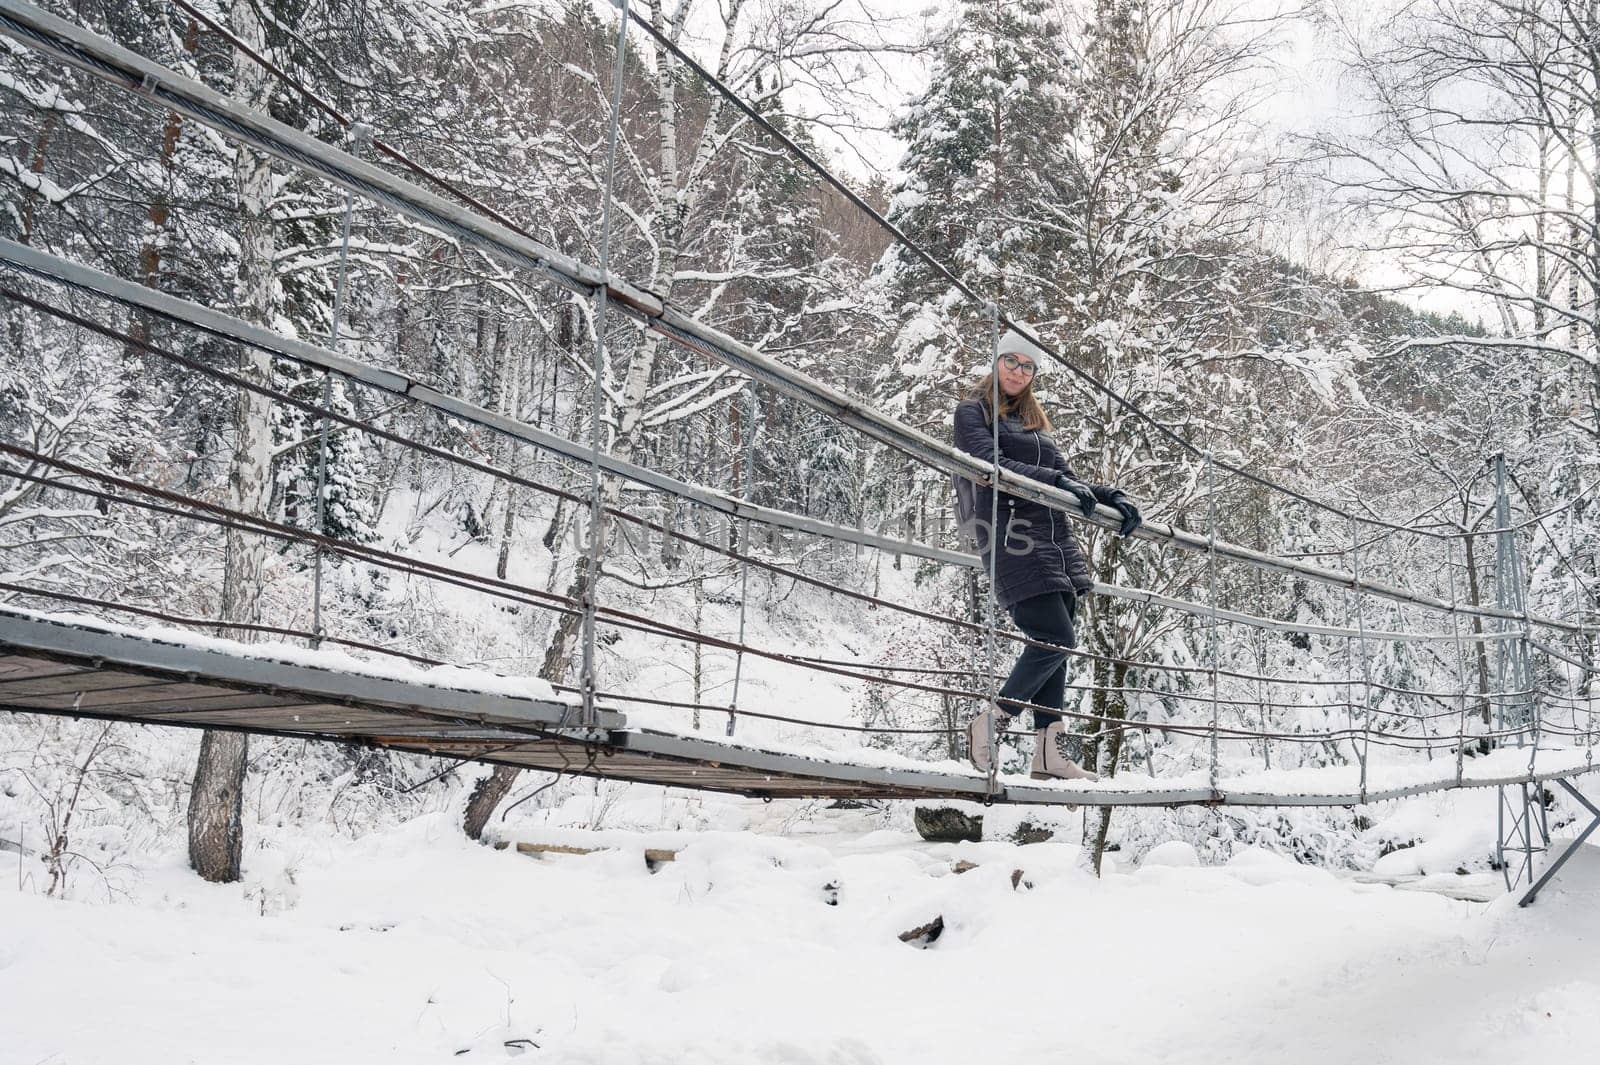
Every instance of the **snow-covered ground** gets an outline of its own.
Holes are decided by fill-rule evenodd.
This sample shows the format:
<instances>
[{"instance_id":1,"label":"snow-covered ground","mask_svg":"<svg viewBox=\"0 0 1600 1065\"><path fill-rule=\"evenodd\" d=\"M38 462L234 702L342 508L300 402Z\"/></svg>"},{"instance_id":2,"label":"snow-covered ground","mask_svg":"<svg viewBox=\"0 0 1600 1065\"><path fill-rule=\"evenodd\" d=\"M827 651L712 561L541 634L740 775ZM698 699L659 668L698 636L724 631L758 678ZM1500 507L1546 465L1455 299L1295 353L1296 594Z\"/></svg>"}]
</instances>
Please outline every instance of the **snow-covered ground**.
<instances>
[{"instance_id":1,"label":"snow-covered ground","mask_svg":"<svg viewBox=\"0 0 1600 1065\"><path fill-rule=\"evenodd\" d=\"M696 831L573 830L542 814L513 831L519 837L614 848L590 855L535 858L465 842L444 812L352 839L296 825L251 849L243 885L207 886L183 868L180 851L121 871L117 890L60 901L41 896L30 863L0 855L0 877L24 887L0 892L0 1061L8 1065L433 1062L519 1057L545 1062L932 1063L971 1061L1461 1063L1585 1059L1600 1038L1600 850L1588 848L1530 910L1505 899L1486 905L1351 881L1259 849L1239 849L1225 865L1197 866L1186 844L1172 842L1097 881L1080 869L1075 843L928 845L875 812L674 798ZM946 930L927 950L902 943L898 935L941 916ZM644 846L678 847L678 860L647 870Z\"/></svg>"},{"instance_id":2,"label":"snow-covered ground","mask_svg":"<svg viewBox=\"0 0 1600 1065\"><path fill-rule=\"evenodd\" d=\"M1355 872L1482 884L1494 841L1495 792L1443 793L1352 809L1121 810L1104 878L1083 871L1078 813L990 809L984 844L929 845L912 833L909 803L853 812L802 802L757 803L632 786L527 776L491 830L513 838L610 850L538 859L465 842L457 827L462 799L481 769L282 740L256 740L245 805L245 881L228 887L203 884L184 865L183 814L197 735L185 731L0 714L0 1065L390 1063L499 1060L844 1065L899 1062L1500 1063L1560 1052L1579 1059L1600 1042L1599 852L1585 852L1530 911L1355 881ZM469 688L530 690L513 676L537 670L542 638L529 615L451 587L394 581L391 623L412 650L464 663L446 672L258 647L253 653ZM751 645L868 663L923 654L899 619L752 575ZM677 642L628 630L602 648L602 688L718 704L732 700L733 655L709 652L693 667ZM753 654L742 662L741 708L858 725L869 706L860 681ZM841 760L941 766L942 748L862 747L859 735L742 716L735 741ZM1266 771L1249 744L1224 745L1224 775L1284 788L1318 773L1356 787L1356 767L1317 768L1286 746ZM733 636L740 620L729 594L709 595L698 618L683 594L635 601L618 587L618 602L672 624ZM66 899L49 898L39 845L74 808ZM685 710L628 704L632 725L720 738L726 715L706 710L699 733ZM492 573L493 556L427 529L409 550ZM916 602L915 575L880 562L855 578L890 599ZM1160 750L1162 784L1194 779L1200 757L1178 742ZM1002 841L1020 817L1055 819L1058 841L1022 846ZM1373 771L1407 781L1454 767L1379 755ZM945 932L925 951L899 939L938 916ZM909 701L885 701L891 724L926 725ZM516 558L512 577L540 585L539 558ZM678 860L647 870L644 847L674 848ZM1569 833L1574 806L1559 795L1551 819ZM1150 782L1130 767L1126 787Z\"/></svg>"}]
</instances>

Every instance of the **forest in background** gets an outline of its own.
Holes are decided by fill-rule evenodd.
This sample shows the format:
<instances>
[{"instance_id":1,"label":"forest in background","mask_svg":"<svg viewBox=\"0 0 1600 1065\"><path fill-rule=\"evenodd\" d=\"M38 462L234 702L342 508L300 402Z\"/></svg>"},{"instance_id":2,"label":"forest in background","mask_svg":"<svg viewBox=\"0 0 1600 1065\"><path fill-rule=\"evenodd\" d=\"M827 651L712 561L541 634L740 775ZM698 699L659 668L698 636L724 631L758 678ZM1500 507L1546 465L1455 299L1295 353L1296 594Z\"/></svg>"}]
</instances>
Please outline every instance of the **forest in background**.
<instances>
[{"instance_id":1,"label":"forest in background","mask_svg":"<svg viewBox=\"0 0 1600 1065\"><path fill-rule=\"evenodd\" d=\"M1592 618L1598 535L1584 490L1597 473L1600 229L1594 146L1600 134L1600 13L1557 0L1429 0L1385 21L1359 5L1273 9L1214 0L969 0L925 27L851 4L681 0L646 13L787 134L817 152L882 90L881 56L926 65L929 87L894 110L899 169L855 183L911 239L1003 305L1077 366L1217 458L1364 516L1464 533L1487 527L1487 459L1503 451L1529 514L1573 504L1530 537L1530 595L1547 614ZM592 410L593 305L368 202L354 201L343 312L334 318L345 196L137 97L68 71L6 38L0 46L0 235L320 343L337 328L339 351L581 441L597 416L611 454L764 505L953 546L948 479L616 317L609 321L600 411ZM945 439L950 407L988 357L989 318L646 38L634 33L626 60L611 255L614 271L762 351ZM601 4L314 0L201 7L280 68L550 246L589 264L597 260L616 20ZM7 273L6 284L126 333L123 343L4 300L0 435L40 453L314 528L319 425L301 409L248 398L140 348L146 343L319 403L324 381L298 367ZM0 481L0 568L11 600L50 607L25 587L232 623L310 628L308 556L23 478L10 462ZM491 572L582 597L585 510L371 437L331 433L321 532L398 551L470 542ZM1125 487L1152 518L1273 552L1341 560L1353 529L1324 510L1219 473L1059 366L1039 383L1063 450L1093 480ZM571 683L577 625L531 611L491 626L473 609L353 564L330 566L323 622L330 634ZM44 6L333 145L353 147L343 128L175 4L140 0ZM1086 713L1162 723L1206 718L1197 682L1114 662L1210 662L1209 628L1099 598L1084 622ZM695 623L738 593L727 559L668 540L638 541L616 528L598 594L628 603L667 604ZM972 617L983 595L974 575L752 526L750 547L773 564L871 589L888 564L927 608ZM581 495L586 470L334 379L330 406L424 443ZM1361 122L1284 132L1267 117L1280 35L1307 23L1331 46ZM12 792L44 819L82 759L87 726L24 718L7 724L7 762L28 768ZM1097 580L1205 601L1211 592L1204 558L1085 532ZM1423 591L1493 601L1492 557L1444 559L1437 544L1401 534L1374 549L1370 572ZM1335 624L1349 617L1342 593L1225 569L1215 595L1255 613ZM320 773L360 787L371 810L403 811L434 766L417 758L326 749ZM1223 663L1281 672L1358 670L1348 645L1224 632ZM186 801L189 769L150 770L152 740L139 740L99 782L110 821L157 800ZM247 767L259 777L298 757L287 741L207 738L195 795L236 795ZM1204 752L1159 729L1085 737L1103 772L1177 772ZM964 720L965 701L875 686L860 693L858 721L882 729ZM607 481L606 503L728 547L741 529L672 498ZM982 649L923 622L883 623L886 658L976 671ZM1384 644L1371 667L1395 687L1459 684L1449 654ZM501 771L478 780L465 814L475 831L516 783ZM1287 701L1249 708L1249 724L1314 730L1319 714ZM724 670L681 648L691 701L714 701ZM1250 753L1278 764L1334 764L1352 756L1333 743ZM761 577L750 603L777 620L794 588ZM1456 292L1462 316L1419 312L1397 296ZM875 741L932 756L954 752L885 733ZM624 677L630 664L602 643L601 674Z\"/></svg>"}]
</instances>

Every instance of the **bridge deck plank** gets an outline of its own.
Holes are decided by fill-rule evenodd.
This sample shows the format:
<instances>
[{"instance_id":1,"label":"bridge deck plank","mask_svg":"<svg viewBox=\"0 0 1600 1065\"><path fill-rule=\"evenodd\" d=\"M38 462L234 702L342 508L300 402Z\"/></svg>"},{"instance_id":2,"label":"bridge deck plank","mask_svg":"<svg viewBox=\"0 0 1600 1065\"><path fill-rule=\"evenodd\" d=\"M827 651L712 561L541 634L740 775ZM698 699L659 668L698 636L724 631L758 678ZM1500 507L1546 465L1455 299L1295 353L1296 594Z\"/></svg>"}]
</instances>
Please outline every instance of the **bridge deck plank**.
<instances>
[{"instance_id":1,"label":"bridge deck plank","mask_svg":"<svg viewBox=\"0 0 1600 1065\"><path fill-rule=\"evenodd\" d=\"M0 662L0 691L5 691L10 684L46 677L80 675L85 671L81 668L50 659L30 656L14 652Z\"/></svg>"},{"instance_id":2,"label":"bridge deck plank","mask_svg":"<svg viewBox=\"0 0 1600 1065\"><path fill-rule=\"evenodd\" d=\"M843 760L847 755L804 754L695 735L624 728L622 715L606 710L601 731L586 737L569 728L572 707L548 701L378 677L372 679L316 664L253 658L260 650L213 641L186 647L165 633L155 640L127 630L50 620L0 607L0 709L184 727L209 727L364 744L436 756L684 788L767 797L982 799L984 780L952 766L866 765ZM1280 805L1353 805L1373 795L1354 794L1352 783L1335 774L1311 783L1296 778L1293 793L1283 793L1284 780L1228 779L1219 792L1193 782L1120 779L1074 789L1004 777L996 801L1009 803L1174 806L1197 804ZM1541 780L1586 772L1593 767L1582 751L1539 751ZM1409 780L1402 775L1390 781L1390 796L1459 786L1449 779ZM1479 773L1464 786L1493 786L1501 779ZM1523 762L1531 770L1534 758L1508 751ZM1505 764L1490 768L1506 777Z\"/></svg>"}]
</instances>

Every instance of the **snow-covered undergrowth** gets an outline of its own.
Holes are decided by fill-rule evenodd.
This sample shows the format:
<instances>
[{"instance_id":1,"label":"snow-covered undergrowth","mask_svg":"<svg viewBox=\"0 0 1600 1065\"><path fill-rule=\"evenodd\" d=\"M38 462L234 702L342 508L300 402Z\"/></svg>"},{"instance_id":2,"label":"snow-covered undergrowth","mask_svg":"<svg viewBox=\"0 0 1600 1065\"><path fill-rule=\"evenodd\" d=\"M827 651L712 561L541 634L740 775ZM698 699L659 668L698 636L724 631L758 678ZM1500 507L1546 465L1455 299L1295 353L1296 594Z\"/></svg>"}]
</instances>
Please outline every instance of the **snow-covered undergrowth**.
<instances>
[{"instance_id":1,"label":"snow-covered undergrowth","mask_svg":"<svg viewBox=\"0 0 1600 1065\"><path fill-rule=\"evenodd\" d=\"M0 1061L7 1063L379 1063L471 1061L818 1063L1021 1061L1150 1062L1499 1062L1582 1052L1600 1033L1600 910L1600 852L1582 853L1533 909L1471 903L1353 882L1260 849L1241 849L1224 865L1198 865L1184 844L1170 844L1097 880L1082 871L1075 843L927 845L879 812L654 796L616 800L603 815L619 825L650 818L676 828L575 830L600 813L589 795L501 827L518 838L609 847L599 853L535 858L465 842L445 812L351 839L332 830L271 830L250 852L244 884L216 887L193 878L176 850L128 863L118 895L55 901L28 889L0 891ZM944 931L926 950L901 942L900 934L941 917ZM677 859L648 871L644 847L677 848Z\"/></svg>"}]
</instances>

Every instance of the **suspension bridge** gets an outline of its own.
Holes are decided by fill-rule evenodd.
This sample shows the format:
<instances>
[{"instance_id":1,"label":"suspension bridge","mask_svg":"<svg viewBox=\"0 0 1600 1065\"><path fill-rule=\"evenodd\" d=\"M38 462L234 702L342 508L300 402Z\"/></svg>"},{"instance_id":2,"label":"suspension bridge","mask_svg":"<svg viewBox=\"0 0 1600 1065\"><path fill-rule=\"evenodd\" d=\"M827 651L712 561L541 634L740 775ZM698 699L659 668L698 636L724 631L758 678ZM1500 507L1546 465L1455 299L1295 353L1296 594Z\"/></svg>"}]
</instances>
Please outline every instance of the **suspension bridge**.
<instances>
[{"instance_id":1,"label":"suspension bridge","mask_svg":"<svg viewBox=\"0 0 1600 1065\"><path fill-rule=\"evenodd\" d=\"M884 686L978 703L995 692L998 648L1033 642L997 627L992 599L982 621L939 614L775 565L752 552L747 534L730 547L602 503L601 478L618 478L737 521L952 567L980 567L971 553L763 505L621 459L601 448L597 416L587 445L410 377L314 344L22 244L0 239L0 299L139 351L181 372L301 410L323 435L332 425L589 509L590 521L631 525L810 586L948 628L954 638L987 641L988 669L972 672L806 656L746 641L742 595L738 638L717 637L603 602L597 593L579 599L441 562L325 536L139 479L130 472L90 468L25 441L0 441L0 476L102 505L133 508L312 552L318 577L315 618L309 631L181 616L145 603L122 603L35 585L0 582L0 709L24 712L323 739L473 761L763 797L950 798L1014 804L1116 806L1351 806L1450 789L1499 788L1499 860L1509 887L1526 882L1529 902L1572 850L1548 862L1547 784L1561 788L1592 815L1573 848L1600 826L1600 812L1571 782L1593 771L1596 722L1581 596L1572 619L1543 616L1527 606L1522 544L1560 516L1559 510L1515 520L1503 463L1496 468L1495 529L1472 534L1495 546L1496 603L1464 600L1453 580L1465 560L1464 534L1367 518L1218 460L1080 369L1072 371L1190 454L1209 485L1220 472L1285 496L1350 530L1346 570L1225 540L1211 517L1203 534L1152 519L1134 533L1137 540L1202 556L1210 576L1208 602L1104 584L1095 593L1210 627L1210 664L1121 660L1070 647L1072 659L1184 682L1168 689L1122 684L1118 694L1207 706L1205 723L1148 722L1070 710L1065 715L1104 735L1188 737L1198 753L1194 769L1165 777L1127 772L1097 781L1038 782L996 771L986 776L953 761L922 762L864 745L844 749L738 739L735 724L745 718L878 738L901 733L946 736L952 729L901 729L815 720L739 703L737 672L732 703L708 707L597 686L595 632L602 625ZM389 168L313 138L80 27L17 0L0 0L0 34L498 260L595 302L595 410L599 411L607 309L750 380L941 473L993 484L1109 531L1121 518L1106 506L1084 519L1071 495L971 457L716 329L610 270L607 226L597 267L562 254L377 137L368 142ZM582 620L585 674L577 687L465 668L322 631L320 576L327 556ZM590 491L584 495L419 440L305 400L120 329L62 299L69 294L279 358L590 468ZM1218 599L1216 573L1222 564L1328 586L1346 594L1350 614L1341 625L1232 608ZM1282 675L1222 668L1216 650L1222 625L1344 646L1346 674ZM1373 677L1370 649L1378 644L1452 650L1457 684L1448 688L1403 687ZM909 240L670 41L660 43L975 300L983 298ZM1419 544L1416 562L1451 576L1448 596L1373 575L1375 544L1402 539ZM632 706L726 713L727 735L629 724ZM362 140L368 133L183 0L175 2ZM1271 744L1350 751L1349 764L1273 769ZM1274 708L1345 714L1345 727L1268 729L1265 717ZM1493 686L1471 676L1467 650L1496 664ZM1221 754L1224 746L1262 753L1260 768ZM1382 604L1389 628L1367 624L1368 605ZM590 535L586 549L598 569L603 536ZM989 302L995 330L1018 325ZM614 94L609 145L614 159L619 112Z\"/></svg>"}]
</instances>

